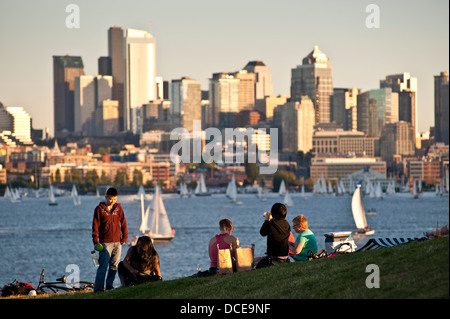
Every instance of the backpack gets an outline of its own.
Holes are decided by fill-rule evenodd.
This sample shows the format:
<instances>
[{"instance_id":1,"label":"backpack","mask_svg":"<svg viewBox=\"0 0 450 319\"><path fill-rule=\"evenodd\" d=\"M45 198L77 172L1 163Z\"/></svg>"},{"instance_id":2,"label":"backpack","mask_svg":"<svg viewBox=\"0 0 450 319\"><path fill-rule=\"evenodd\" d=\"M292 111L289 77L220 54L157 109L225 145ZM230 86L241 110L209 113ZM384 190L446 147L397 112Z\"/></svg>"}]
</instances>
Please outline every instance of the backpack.
<instances>
[{"instance_id":1,"label":"backpack","mask_svg":"<svg viewBox=\"0 0 450 319\"><path fill-rule=\"evenodd\" d=\"M306 256L308 261L315 259L323 258L328 256L326 249L323 249L318 252L319 253L314 254L312 250L310 250L308 251Z\"/></svg>"},{"instance_id":2,"label":"backpack","mask_svg":"<svg viewBox=\"0 0 450 319\"><path fill-rule=\"evenodd\" d=\"M13 282L3 286L2 291L2 296L5 297L17 295L28 295L30 291L35 290L35 288L29 284L24 282L17 282L15 281Z\"/></svg>"}]
</instances>

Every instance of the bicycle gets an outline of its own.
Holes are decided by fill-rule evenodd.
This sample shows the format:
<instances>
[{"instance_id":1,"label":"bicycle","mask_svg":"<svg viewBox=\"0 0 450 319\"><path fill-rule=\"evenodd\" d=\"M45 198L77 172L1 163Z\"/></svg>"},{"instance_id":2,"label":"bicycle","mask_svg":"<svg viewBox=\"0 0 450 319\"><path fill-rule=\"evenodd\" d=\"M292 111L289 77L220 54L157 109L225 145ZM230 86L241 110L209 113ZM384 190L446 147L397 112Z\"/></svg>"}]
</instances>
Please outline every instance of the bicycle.
<instances>
[{"instance_id":1,"label":"bicycle","mask_svg":"<svg viewBox=\"0 0 450 319\"><path fill-rule=\"evenodd\" d=\"M53 293L68 292L89 291L93 291L94 287L94 283L86 281L82 281L74 282L70 283L66 282L66 276L64 275L63 277L57 278L55 282L45 282L44 277L45 269L43 269L41 273L39 283L37 289L36 288L37 293Z\"/></svg>"}]
</instances>

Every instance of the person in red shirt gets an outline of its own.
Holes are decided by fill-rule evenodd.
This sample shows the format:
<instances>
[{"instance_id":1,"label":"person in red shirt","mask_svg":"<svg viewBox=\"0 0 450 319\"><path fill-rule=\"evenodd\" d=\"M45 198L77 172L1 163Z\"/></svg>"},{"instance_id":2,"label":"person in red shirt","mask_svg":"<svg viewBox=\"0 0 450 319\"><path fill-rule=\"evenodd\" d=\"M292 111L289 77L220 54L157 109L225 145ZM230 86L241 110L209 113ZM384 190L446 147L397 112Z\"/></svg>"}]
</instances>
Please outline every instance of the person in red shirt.
<instances>
[{"instance_id":1,"label":"person in red shirt","mask_svg":"<svg viewBox=\"0 0 450 319\"><path fill-rule=\"evenodd\" d=\"M106 278L106 290L114 289L113 284L117 271L121 255L121 246L127 242L128 236L128 230L125 215L121 205L117 201L118 194L116 188L109 188L106 193L105 202L100 202L94 211L92 226L92 238L95 249L99 251L99 264L96 275L94 287L94 292L100 292L104 291L105 285L105 276Z\"/></svg>"}]
</instances>

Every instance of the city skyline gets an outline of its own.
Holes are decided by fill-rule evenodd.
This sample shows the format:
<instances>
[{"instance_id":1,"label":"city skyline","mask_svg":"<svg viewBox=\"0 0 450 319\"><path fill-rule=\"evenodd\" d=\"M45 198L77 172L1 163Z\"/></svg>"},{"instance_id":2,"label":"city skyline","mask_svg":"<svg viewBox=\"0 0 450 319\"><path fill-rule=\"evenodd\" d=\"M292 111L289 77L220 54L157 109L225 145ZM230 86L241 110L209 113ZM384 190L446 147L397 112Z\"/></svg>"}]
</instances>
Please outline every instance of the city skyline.
<instances>
[{"instance_id":1,"label":"city skyline","mask_svg":"<svg viewBox=\"0 0 450 319\"><path fill-rule=\"evenodd\" d=\"M98 57L108 56L108 29L115 25L127 29L137 29L149 32L157 40L156 65L157 75L168 81L189 77L200 83L202 90L208 90L208 82L213 73L239 71L250 61L260 60L272 70L273 94L290 95L291 69L296 68L316 45L328 56L333 73L333 88L360 88L362 92L379 88L379 84L387 75L407 72L418 79L418 132L424 132L434 125L434 76L448 69L448 2L436 0L428 2L414 1L378 2L380 28L369 28L366 21L373 13L367 10L370 2L354 1L338 2L325 0L325 7L299 1L282 1L278 3L259 1L216 3L209 1L176 1L169 3L161 1L124 3L104 1L91 2L83 1L55 3L51 1L1 1L0 32L4 46L0 53L0 102L9 107L22 107L32 116L34 128L48 128L53 136L53 96L52 55L82 56L86 75L97 75ZM70 14L65 9L71 2L80 8L80 28L67 28L66 19Z\"/></svg>"}]
</instances>

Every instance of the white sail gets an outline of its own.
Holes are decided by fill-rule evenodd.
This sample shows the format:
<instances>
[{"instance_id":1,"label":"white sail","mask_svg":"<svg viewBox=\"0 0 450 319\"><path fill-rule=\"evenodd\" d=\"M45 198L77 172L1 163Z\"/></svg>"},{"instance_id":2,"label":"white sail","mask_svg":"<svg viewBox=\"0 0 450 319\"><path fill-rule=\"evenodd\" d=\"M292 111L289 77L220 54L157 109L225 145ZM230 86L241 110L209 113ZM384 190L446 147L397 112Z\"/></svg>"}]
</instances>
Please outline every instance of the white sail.
<instances>
[{"instance_id":1,"label":"white sail","mask_svg":"<svg viewBox=\"0 0 450 319\"><path fill-rule=\"evenodd\" d=\"M141 185L138 190L137 197L140 200L142 194L144 197L146 196L144 187L142 186L144 185Z\"/></svg>"},{"instance_id":2,"label":"white sail","mask_svg":"<svg viewBox=\"0 0 450 319\"><path fill-rule=\"evenodd\" d=\"M364 229L368 226L367 224L364 207L362 198L361 189L361 185L358 184L353 194L351 206L352 210L352 212L355 223L357 229Z\"/></svg>"},{"instance_id":3,"label":"white sail","mask_svg":"<svg viewBox=\"0 0 450 319\"><path fill-rule=\"evenodd\" d=\"M9 186L6 186L5 192L4 195L4 199L9 200L10 200L12 196L11 192L9 188Z\"/></svg>"},{"instance_id":4,"label":"white sail","mask_svg":"<svg viewBox=\"0 0 450 319\"><path fill-rule=\"evenodd\" d=\"M53 186L51 185L50 184L49 191L49 204L52 205L56 205L56 198L54 194Z\"/></svg>"},{"instance_id":5,"label":"white sail","mask_svg":"<svg viewBox=\"0 0 450 319\"><path fill-rule=\"evenodd\" d=\"M380 182L378 182L376 187L375 190L375 197L378 198L382 198L382 190Z\"/></svg>"},{"instance_id":6,"label":"white sail","mask_svg":"<svg viewBox=\"0 0 450 319\"><path fill-rule=\"evenodd\" d=\"M280 185L279 188L279 192L278 192L280 196L284 196L286 192L286 187L285 182L286 181L282 180Z\"/></svg>"},{"instance_id":7,"label":"white sail","mask_svg":"<svg viewBox=\"0 0 450 319\"><path fill-rule=\"evenodd\" d=\"M207 193L207 189L205 181L204 176L205 175L201 174L200 181L201 181L200 190L201 193Z\"/></svg>"},{"instance_id":8,"label":"white sail","mask_svg":"<svg viewBox=\"0 0 450 319\"><path fill-rule=\"evenodd\" d=\"M148 225L147 223L147 228L151 231L150 236L155 239L162 237L173 237L172 230L162 198L160 192L159 186L155 186L155 193L152 201L150 205L149 215L147 217Z\"/></svg>"},{"instance_id":9,"label":"white sail","mask_svg":"<svg viewBox=\"0 0 450 319\"><path fill-rule=\"evenodd\" d=\"M188 190L185 182L182 182L180 186L180 195L182 198L186 198L189 197L189 192Z\"/></svg>"},{"instance_id":10,"label":"white sail","mask_svg":"<svg viewBox=\"0 0 450 319\"><path fill-rule=\"evenodd\" d=\"M291 198L290 194L288 190L287 189L285 195L284 200L284 204L288 207L293 207L293 202Z\"/></svg>"},{"instance_id":11,"label":"white sail","mask_svg":"<svg viewBox=\"0 0 450 319\"><path fill-rule=\"evenodd\" d=\"M74 206L81 206L81 196L78 195L77 189L75 184L73 184L72 191L71 190L71 195L73 199Z\"/></svg>"}]
</instances>

